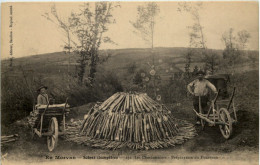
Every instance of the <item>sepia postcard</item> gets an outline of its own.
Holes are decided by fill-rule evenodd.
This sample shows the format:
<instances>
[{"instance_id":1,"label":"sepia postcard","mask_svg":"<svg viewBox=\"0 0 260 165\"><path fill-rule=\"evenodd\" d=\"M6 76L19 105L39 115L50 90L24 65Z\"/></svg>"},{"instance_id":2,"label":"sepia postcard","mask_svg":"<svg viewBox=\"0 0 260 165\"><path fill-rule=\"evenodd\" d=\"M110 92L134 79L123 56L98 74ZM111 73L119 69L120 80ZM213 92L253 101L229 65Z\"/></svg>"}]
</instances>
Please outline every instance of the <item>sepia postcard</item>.
<instances>
[{"instance_id":1,"label":"sepia postcard","mask_svg":"<svg viewBox=\"0 0 260 165\"><path fill-rule=\"evenodd\" d=\"M216 165L247 164L254 165L259 164L259 1L105 1L59 2L52 1L48 2L1 2L1 165L27 164L96 164L189 164L194 165L199 164Z\"/></svg>"}]
</instances>

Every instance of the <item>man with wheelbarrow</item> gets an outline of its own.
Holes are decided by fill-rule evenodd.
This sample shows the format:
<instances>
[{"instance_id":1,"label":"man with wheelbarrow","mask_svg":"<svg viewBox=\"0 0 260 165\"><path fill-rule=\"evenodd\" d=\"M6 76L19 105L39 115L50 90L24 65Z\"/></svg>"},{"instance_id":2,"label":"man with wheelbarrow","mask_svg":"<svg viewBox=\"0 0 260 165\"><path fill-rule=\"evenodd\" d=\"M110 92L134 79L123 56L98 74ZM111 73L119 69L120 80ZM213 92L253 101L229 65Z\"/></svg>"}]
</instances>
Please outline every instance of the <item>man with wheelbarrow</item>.
<instances>
[{"instance_id":1,"label":"man with wheelbarrow","mask_svg":"<svg viewBox=\"0 0 260 165\"><path fill-rule=\"evenodd\" d=\"M209 89L210 89L215 93L217 93L216 87L211 83L208 80L204 79L205 73L202 71L198 71L197 76L199 77L193 81L192 82L188 84L187 88L189 93L193 96L193 105L195 110L199 113L199 99L201 103L201 105L202 112L207 107L207 103L209 100ZM200 121L198 117L196 115L196 124L200 124Z\"/></svg>"}]
</instances>

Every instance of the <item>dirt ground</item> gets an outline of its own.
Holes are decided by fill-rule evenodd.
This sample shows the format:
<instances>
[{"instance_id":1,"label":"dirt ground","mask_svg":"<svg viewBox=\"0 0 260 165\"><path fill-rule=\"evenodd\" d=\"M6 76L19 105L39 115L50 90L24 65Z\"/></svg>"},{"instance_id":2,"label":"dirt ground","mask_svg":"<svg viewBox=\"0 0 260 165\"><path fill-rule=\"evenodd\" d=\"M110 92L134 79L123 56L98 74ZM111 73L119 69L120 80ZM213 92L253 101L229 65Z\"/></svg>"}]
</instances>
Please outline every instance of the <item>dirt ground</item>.
<instances>
[{"instance_id":1,"label":"dirt ground","mask_svg":"<svg viewBox=\"0 0 260 165\"><path fill-rule=\"evenodd\" d=\"M191 140L187 141L183 144L171 148L152 150L129 150L125 149L115 150L105 150L79 145L65 141L62 137L59 138L58 147L52 152L47 151L46 138L37 138L32 140L30 136L30 129L19 123L15 123L7 128L2 126L2 134L11 134L18 133L20 137L17 141L9 144L3 145L1 149L2 153L2 164L50 164L54 163L71 164L80 164L84 163L91 164L102 164L106 163L119 164L138 164L142 163L149 164L161 163L170 164L199 164L203 163L208 164L258 164L258 143L258 118L257 114L242 110L238 112L238 118L239 122L233 127L234 130L233 135L230 140L225 140L220 133L218 126L212 127L207 126L203 132L199 126L197 126L198 136ZM189 120L190 122L194 122L194 114L188 111L187 108L191 106L190 102L187 102L176 108L172 113L178 118ZM71 118L76 119L82 119L87 110L94 104L89 104L84 106L72 109L72 113L68 118L69 123Z\"/></svg>"}]
</instances>

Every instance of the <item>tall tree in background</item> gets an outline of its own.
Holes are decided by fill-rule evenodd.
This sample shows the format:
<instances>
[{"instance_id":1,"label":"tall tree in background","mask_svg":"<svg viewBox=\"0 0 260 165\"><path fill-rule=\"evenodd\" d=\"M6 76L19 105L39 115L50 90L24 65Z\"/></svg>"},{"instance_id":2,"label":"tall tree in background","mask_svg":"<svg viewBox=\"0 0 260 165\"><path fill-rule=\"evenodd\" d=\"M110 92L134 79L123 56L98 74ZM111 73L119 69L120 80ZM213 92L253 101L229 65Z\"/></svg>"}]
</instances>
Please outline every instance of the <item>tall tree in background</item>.
<instances>
[{"instance_id":1,"label":"tall tree in background","mask_svg":"<svg viewBox=\"0 0 260 165\"><path fill-rule=\"evenodd\" d=\"M192 61L192 56L194 56L196 54L201 53L201 50L197 51L194 48L206 49L206 44L204 35L203 30L203 26L201 25L200 16L199 12L202 7L202 3L201 2L197 3L191 2L181 2L177 4L179 5L178 10L180 12L185 12L191 15L193 21L193 25L187 27L190 29L189 38L189 48L185 58L186 58L186 63L185 68L186 78L190 79L190 68Z\"/></svg>"},{"instance_id":2,"label":"tall tree in background","mask_svg":"<svg viewBox=\"0 0 260 165\"><path fill-rule=\"evenodd\" d=\"M53 7L51 12L56 22L58 22L59 27L63 29L66 33L67 39L68 37L68 42L66 43L65 48L79 55L79 59L77 61L79 64L78 79L80 83L83 83L86 70L86 67L89 66L89 71L87 80L87 84L91 85L94 81L95 77L97 63L99 58L98 53L101 43L105 42L114 43L110 38L103 34L108 31L108 25L116 22L114 21L112 14L113 9L119 6L119 3L105 2L96 2L94 3L84 3L79 11L80 12L72 12L70 18L69 16L68 20L66 24L57 13L55 6ZM50 19L49 14L45 14L47 19L53 21L54 19Z\"/></svg>"},{"instance_id":3,"label":"tall tree in background","mask_svg":"<svg viewBox=\"0 0 260 165\"><path fill-rule=\"evenodd\" d=\"M242 30L237 33L238 38L237 41L241 50L245 50L247 46L247 44L249 41L249 39L251 36L249 32L245 30Z\"/></svg>"},{"instance_id":4,"label":"tall tree in background","mask_svg":"<svg viewBox=\"0 0 260 165\"><path fill-rule=\"evenodd\" d=\"M223 52L223 57L226 62L226 65L231 67L232 71L232 73L234 73L235 65L241 61L241 55L245 53L245 49L249 40L250 36L250 34L245 30L239 31L237 34L237 36L235 36L233 27L232 29L231 27L230 29L224 32L222 36L222 40L225 45L225 48Z\"/></svg>"},{"instance_id":5,"label":"tall tree in background","mask_svg":"<svg viewBox=\"0 0 260 165\"><path fill-rule=\"evenodd\" d=\"M153 58L152 61L151 69L150 73L153 79L154 95L156 96L157 94L155 86L155 78L156 80L155 73L156 75L155 66L155 60L153 48L154 48L154 28L156 23L156 19L160 11L159 6L154 2L149 2L144 5L142 5L138 6L137 11L138 11L137 18L135 22L130 22L133 26L135 29L134 33L142 37L142 39L148 43L151 47L152 57Z\"/></svg>"},{"instance_id":6,"label":"tall tree in background","mask_svg":"<svg viewBox=\"0 0 260 165\"><path fill-rule=\"evenodd\" d=\"M72 49L71 44L72 41L71 36L71 31L70 27L69 18L67 18L67 20L62 19L60 15L59 17L56 7L55 3L51 8L51 12L49 13L47 13L47 12L42 15L44 17L48 20L55 24L56 25L61 29L62 29L65 34L65 36L67 39L67 41L65 41L64 48L65 51L68 56L68 65L67 69L69 74L70 70L70 63L71 47Z\"/></svg>"},{"instance_id":7,"label":"tall tree in background","mask_svg":"<svg viewBox=\"0 0 260 165\"><path fill-rule=\"evenodd\" d=\"M112 40L108 37L104 37L103 34L108 31L108 25L115 22L111 13L114 8L118 6L110 2L95 2L94 9L92 9L93 6L89 3L85 3L79 13L72 13L70 18L70 22L72 31L77 37L77 41L75 46L75 50L77 54L79 54L80 58L77 62L80 64L79 75L79 81L83 83L84 75L86 70L86 66L89 65L88 83L92 84L95 77L96 69L98 58L98 51L102 42L108 42L112 43Z\"/></svg>"},{"instance_id":8,"label":"tall tree in background","mask_svg":"<svg viewBox=\"0 0 260 165\"><path fill-rule=\"evenodd\" d=\"M205 68L206 71L208 71L208 73L213 74L217 71L219 63L219 55L218 55L214 52L211 50L207 50L207 53L203 54L205 55L203 59L202 59L205 64L204 68Z\"/></svg>"},{"instance_id":9,"label":"tall tree in background","mask_svg":"<svg viewBox=\"0 0 260 165\"><path fill-rule=\"evenodd\" d=\"M137 18L135 22L130 22L133 26L135 29L134 33L142 37L142 39L146 41L151 47L152 50L154 46L154 29L156 22L156 18L158 15L160 11L159 6L154 2L150 2L142 6L138 6L137 10L138 12Z\"/></svg>"},{"instance_id":10,"label":"tall tree in background","mask_svg":"<svg viewBox=\"0 0 260 165\"><path fill-rule=\"evenodd\" d=\"M203 3L201 2L181 2L180 1L178 11L181 12L185 12L189 13L192 17L193 21L193 25L187 27L191 30L189 34L190 40L190 47L206 49L206 42L204 33L203 28L204 28L201 24L200 11L203 7Z\"/></svg>"},{"instance_id":11,"label":"tall tree in background","mask_svg":"<svg viewBox=\"0 0 260 165\"><path fill-rule=\"evenodd\" d=\"M201 2L180 2L179 5L178 11L181 12L183 11L189 13L192 17L193 21L193 25L187 27L190 29L189 38L190 38L189 45L189 49L186 56L186 66L185 68L188 79L190 76L190 67L192 56L201 54L202 55L202 59L201 59L204 63L205 64L204 69L212 74L214 73L216 69L218 64L217 60L218 58L217 54L216 54L211 51L207 49L205 36L204 32L204 28L201 23L200 10L203 9L203 3ZM194 49L192 48L196 48L196 50Z\"/></svg>"}]
</instances>

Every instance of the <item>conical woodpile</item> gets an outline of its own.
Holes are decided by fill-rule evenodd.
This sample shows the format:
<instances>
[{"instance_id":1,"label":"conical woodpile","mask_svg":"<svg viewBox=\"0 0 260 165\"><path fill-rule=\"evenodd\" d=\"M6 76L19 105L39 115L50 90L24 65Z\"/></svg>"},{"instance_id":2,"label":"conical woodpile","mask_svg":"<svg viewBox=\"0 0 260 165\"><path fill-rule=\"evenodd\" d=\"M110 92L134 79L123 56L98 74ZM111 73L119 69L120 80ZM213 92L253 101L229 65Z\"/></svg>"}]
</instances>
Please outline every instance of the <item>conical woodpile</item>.
<instances>
[{"instance_id":1,"label":"conical woodpile","mask_svg":"<svg viewBox=\"0 0 260 165\"><path fill-rule=\"evenodd\" d=\"M96 104L89 112L86 118L82 123L80 129L80 136L68 138L69 140L97 147L108 148L113 149L125 147L136 149L151 149L168 147L176 144L180 144L196 135L193 125L185 121L174 118L170 111L164 106L158 103L143 93L125 93L121 92L113 95L101 104Z\"/></svg>"}]
</instances>

